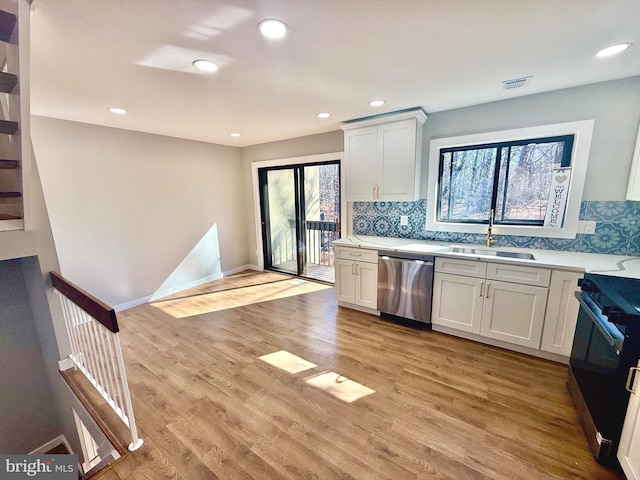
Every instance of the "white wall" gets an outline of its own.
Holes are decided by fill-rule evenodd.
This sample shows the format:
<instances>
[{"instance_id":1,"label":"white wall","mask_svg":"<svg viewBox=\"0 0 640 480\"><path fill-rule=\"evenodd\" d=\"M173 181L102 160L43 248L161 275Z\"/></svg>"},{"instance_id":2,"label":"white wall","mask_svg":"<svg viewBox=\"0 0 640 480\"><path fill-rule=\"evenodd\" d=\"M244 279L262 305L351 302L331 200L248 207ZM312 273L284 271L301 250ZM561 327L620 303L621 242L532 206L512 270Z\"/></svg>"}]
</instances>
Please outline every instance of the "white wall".
<instances>
[{"instance_id":1,"label":"white wall","mask_svg":"<svg viewBox=\"0 0 640 480\"><path fill-rule=\"evenodd\" d=\"M125 308L145 301L159 289L177 289L179 285L167 285L168 277L187 283L225 271L236 269L248 263L244 196L240 150L236 148L42 117L32 116L32 140L62 272L64 276L110 305ZM209 240L212 229L217 230L220 258L209 255L183 262L206 235ZM192 266L199 265L193 272L175 272L180 265ZM212 252L207 248L198 248L195 252Z\"/></svg>"},{"instance_id":2,"label":"white wall","mask_svg":"<svg viewBox=\"0 0 640 480\"><path fill-rule=\"evenodd\" d=\"M591 148L583 196L583 200L619 201L624 200L640 117L640 76L588 85L521 97L454 110L432 113L427 112L429 116L424 125L423 162L428 168L429 144L433 138L463 135L582 120L595 119Z\"/></svg>"},{"instance_id":3,"label":"white wall","mask_svg":"<svg viewBox=\"0 0 640 480\"><path fill-rule=\"evenodd\" d=\"M0 410L2 414L2 424L0 428L0 453L27 453L59 435L60 428L46 369L27 292L20 259L0 262L0 366Z\"/></svg>"}]
</instances>

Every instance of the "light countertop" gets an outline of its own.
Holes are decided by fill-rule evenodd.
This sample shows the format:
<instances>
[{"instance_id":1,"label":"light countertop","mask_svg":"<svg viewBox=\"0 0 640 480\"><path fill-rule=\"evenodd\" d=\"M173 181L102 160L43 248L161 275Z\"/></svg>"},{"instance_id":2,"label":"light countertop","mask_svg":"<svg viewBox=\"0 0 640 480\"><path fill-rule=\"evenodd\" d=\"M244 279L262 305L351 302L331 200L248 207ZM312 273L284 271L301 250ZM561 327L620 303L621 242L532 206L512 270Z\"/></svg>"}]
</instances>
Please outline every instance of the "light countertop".
<instances>
[{"instance_id":1,"label":"light countertop","mask_svg":"<svg viewBox=\"0 0 640 480\"><path fill-rule=\"evenodd\" d=\"M488 250L484 245L460 244L432 241L424 241L386 237L352 235L332 242L336 245L370 249L411 253L424 253L436 256L452 256L463 258L504 263L516 263L527 265L574 271L633 278L640 278L640 257L589 253L492 246L491 250L518 252L525 252L533 254L534 260L488 255L450 252L448 247L474 248Z\"/></svg>"}]
</instances>

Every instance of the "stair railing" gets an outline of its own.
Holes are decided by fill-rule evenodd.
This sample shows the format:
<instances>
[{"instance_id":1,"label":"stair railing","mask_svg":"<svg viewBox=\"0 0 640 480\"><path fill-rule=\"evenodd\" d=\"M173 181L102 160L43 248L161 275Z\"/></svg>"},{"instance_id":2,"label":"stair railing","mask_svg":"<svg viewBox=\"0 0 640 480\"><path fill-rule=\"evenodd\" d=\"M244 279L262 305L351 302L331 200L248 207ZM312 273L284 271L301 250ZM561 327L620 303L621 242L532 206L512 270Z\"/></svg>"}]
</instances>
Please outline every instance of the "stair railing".
<instances>
[{"instance_id":1,"label":"stair railing","mask_svg":"<svg viewBox=\"0 0 640 480\"><path fill-rule=\"evenodd\" d=\"M114 309L110 307L64 278L56 272L50 272L52 283L56 293L60 295L65 322L70 341L72 352L69 357L72 362L85 376L130 430L132 440L129 446L130 451L137 450L144 442L138 436L119 337L119 327Z\"/></svg>"}]
</instances>

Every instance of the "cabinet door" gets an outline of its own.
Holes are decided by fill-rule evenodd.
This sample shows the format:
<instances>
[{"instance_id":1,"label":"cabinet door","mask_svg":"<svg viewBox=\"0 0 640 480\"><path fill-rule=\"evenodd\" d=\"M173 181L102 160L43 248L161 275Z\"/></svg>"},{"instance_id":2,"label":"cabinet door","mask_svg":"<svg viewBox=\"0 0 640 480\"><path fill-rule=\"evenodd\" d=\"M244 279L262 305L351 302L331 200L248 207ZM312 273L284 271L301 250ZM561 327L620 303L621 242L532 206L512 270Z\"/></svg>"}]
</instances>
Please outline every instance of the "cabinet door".
<instances>
[{"instance_id":1,"label":"cabinet door","mask_svg":"<svg viewBox=\"0 0 640 480\"><path fill-rule=\"evenodd\" d=\"M640 376L637 371L634 382L634 392L630 397L620 441L617 453L617 457L628 480L640 480L640 390Z\"/></svg>"},{"instance_id":2,"label":"cabinet door","mask_svg":"<svg viewBox=\"0 0 640 480\"><path fill-rule=\"evenodd\" d=\"M378 168L379 199L387 201L412 201L419 197L419 179L416 174L416 120L406 120L380 125L378 129L378 155L379 159Z\"/></svg>"},{"instance_id":3,"label":"cabinet door","mask_svg":"<svg viewBox=\"0 0 640 480\"><path fill-rule=\"evenodd\" d=\"M480 324L482 311L484 279L440 273L435 273L434 278L432 309L432 321L433 325L439 325L477 334L480 333Z\"/></svg>"},{"instance_id":4,"label":"cabinet door","mask_svg":"<svg viewBox=\"0 0 640 480\"><path fill-rule=\"evenodd\" d=\"M378 162L377 151L377 126L373 126L344 131L345 155L345 159L344 163L346 168L345 177L345 181L346 201L369 201L374 200L374 191L377 187Z\"/></svg>"},{"instance_id":5,"label":"cabinet door","mask_svg":"<svg viewBox=\"0 0 640 480\"><path fill-rule=\"evenodd\" d=\"M335 290L336 298L338 301L350 303L355 303L356 299L355 284L355 262L342 259L334 259L335 275Z\"/></svg>"},{"instance_id":6,"label":"cabinet door","mask_svg":"<svg viewBox=\"0 0 640 480\"><path fill-rule=\"evenodd\" d=\"M378 265L373 263L357 263L355 267L355 303L362 306L376 310L377 308L377 295L378 273Z\"/></svg>"},{"instance_id":7,"label":"cabinet door","mask_svg":"<svg viewBox=\"0 0 640 480\"><path fill-rule=\"evenodd\" d=\"M487 280L484 295L484 300L480 333L484 336L520 345L538 349L540 345L547 297L547 288L503 282Z\"/></svg>"},{"instance_id":8,"label":"cabinet door","mask_svg":"<svg viewBox=\"0 0 640 480\"><path fill-rule=\"evenodd\" d=\"M540 349L546 351L570 357L579 307L579 303L573 293L579 289L577 285L578 279L582 278L583 274L575 272L553 271L550 284L543 332Z\"/></svg>"}]
</instances>

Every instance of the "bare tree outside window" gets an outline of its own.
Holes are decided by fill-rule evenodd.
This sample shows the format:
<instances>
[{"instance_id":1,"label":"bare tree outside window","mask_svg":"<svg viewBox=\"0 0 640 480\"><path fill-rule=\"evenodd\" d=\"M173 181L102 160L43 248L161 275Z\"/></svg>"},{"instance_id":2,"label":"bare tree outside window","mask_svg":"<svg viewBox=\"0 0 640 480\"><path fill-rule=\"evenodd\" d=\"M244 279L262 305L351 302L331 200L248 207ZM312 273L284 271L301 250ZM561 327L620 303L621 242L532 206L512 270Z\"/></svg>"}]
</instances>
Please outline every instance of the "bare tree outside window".
<instances>
[{"instance_id":1,"label":"bare tree outside window","mask_svg":"<svg viewBox=\"0 0 640 480\"><path fill-rule=\"evenodd\" d=\"M340 217L340 174L339 165L335 164L319 165L320 201L320 208L321 220L334 222Z\"/></svg>"}]
</instances>

